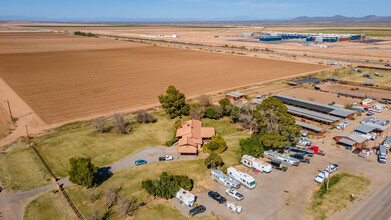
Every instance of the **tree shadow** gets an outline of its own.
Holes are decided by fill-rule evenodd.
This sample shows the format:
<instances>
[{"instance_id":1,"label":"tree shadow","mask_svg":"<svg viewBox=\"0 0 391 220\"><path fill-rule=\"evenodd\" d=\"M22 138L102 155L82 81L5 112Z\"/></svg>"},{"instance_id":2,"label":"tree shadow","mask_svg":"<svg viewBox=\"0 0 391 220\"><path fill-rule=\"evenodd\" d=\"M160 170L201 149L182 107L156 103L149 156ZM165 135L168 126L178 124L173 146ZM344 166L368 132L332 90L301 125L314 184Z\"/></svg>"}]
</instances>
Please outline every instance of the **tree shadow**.
<instances>
[{"instance_id":1,"label":"tree shadow","mask_svg":"<svg viewBox=\"0 0 391 220\"><path fill-rule=\"evenodd\" d=\"M95 174L94 175L94 185L97 186L101 185L101 184L109 179L114 174L111 171L111 167L102 167L104 168L99 168Z\"/></svg>"}]
</instances>

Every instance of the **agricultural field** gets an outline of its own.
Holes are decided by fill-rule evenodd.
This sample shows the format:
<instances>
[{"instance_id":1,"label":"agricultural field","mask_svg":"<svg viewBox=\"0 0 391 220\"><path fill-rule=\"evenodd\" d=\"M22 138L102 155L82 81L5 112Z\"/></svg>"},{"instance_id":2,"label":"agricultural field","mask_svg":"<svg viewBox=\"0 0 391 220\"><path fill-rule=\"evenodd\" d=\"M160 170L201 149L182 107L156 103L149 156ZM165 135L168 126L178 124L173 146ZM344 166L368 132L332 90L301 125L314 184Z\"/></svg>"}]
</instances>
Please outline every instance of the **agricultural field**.
<instances>
[{"instance_id":1,"label":"agricultural field","mask_svg":"<svg viewBox=\"0 0 391 220\"><path fill-rule=\"evenodd\" d=\"M0 76L48 123L61 122L101 114L128 110L157 104L157 96L165 91L168 85L174 85L190 97L205 93L209 93L252 84L320 71L329 68L325 66L246 57L160 47L145 44L129 43L114 41L111 49L103 49L98 45L109 40L63 35L67 39L72 38L69 47L74 48L74 42L80 40L79 44L88 44L83 48L89 48L98 43L97 49L85 49L65 51L61 45L57 51L52 48L44 53L35 39L45 38L42 33L15 33L13 34L0 34L0 39L8 42L12 47L2 51L0 55ZM57 41L61 44L63 39L54 33L44 33L50 38L55 35L49 42L53 43ZM22 48L26 44L35 45L27 48L25 52ZM10 52L13 48L19 48L18 53ZM125 48L119 48L118 44L127 44ZM30 47L37 47L36 52Z\"/></svg>"}]
</instances>

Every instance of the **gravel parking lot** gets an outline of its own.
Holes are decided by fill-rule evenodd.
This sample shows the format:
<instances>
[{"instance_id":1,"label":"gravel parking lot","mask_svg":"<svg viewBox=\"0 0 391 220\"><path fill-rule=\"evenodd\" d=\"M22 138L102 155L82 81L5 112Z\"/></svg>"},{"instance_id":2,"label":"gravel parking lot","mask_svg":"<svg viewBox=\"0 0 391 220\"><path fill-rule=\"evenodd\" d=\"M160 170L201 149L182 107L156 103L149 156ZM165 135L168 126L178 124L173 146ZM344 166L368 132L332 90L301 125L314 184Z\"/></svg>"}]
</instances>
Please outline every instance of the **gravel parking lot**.
<instances>
[{"instance_id":1,"label":"gravel parking lot","mask_svg":"<svg viewBox=\"0 0 391 220\"><path fill-rule=\"evenodd\" d=\"M386 164L381 164L377 162L377 155L373 154L365 158L361 158L347 150L343 146L337 145L332 138L338 133L343 131L335 129L327 131L325 138L316 138L312 139L313 145L318 146L327 153L325 157L315 155L311 158L311 164L306 164L302 163L297 167L289 167L286 173L275 169L270 174L255 174L250 169L239 166L256 179L257 186L252 191L242 186L238 191L244 195L244 200L235 203L242 206L242 214L231 214L225 205L220 205L215 201L206 195L209 190L217 191L229 201L236 201L231 197L224 194L227 188L220 184L215 182L210 177L209 185L204 192L195 189L195 193L198 197L196 202L205 206L207 210L203 215L208 215L212 212L217 214L222 219L306 219L305 211L307 204L310 200L314 191L320 186L314 180L315 176L321 171L325 169L329 162L339 164L341 168L336 172L345 171L359 175L363 175L372 181L368 191L345 209L336 214L337 219L343 219L346 217L368 197L391 180L390 172L391 168L390 163ZM349 132L359 125L361 119L368 117L364 115L355 118L351 125L345 128L344 132ZM177 207L187 216L190 209L179 203L174 198L172 204ZM383 136L379 136L376 141L369 141L369 148L379 144L386 138L387 132ZM385 111L374 116L385 119L391 120L391 111Z\"/></svg>"}]
</instances>

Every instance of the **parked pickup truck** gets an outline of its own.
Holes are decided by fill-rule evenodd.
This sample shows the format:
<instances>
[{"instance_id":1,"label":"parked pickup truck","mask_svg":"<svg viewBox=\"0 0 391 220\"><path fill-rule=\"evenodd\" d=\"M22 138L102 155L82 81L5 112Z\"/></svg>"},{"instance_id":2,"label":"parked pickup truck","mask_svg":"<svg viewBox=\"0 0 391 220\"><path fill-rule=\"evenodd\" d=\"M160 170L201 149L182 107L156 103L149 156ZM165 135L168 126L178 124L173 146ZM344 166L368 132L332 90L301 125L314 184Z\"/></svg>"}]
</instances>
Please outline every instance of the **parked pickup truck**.
<instances>
[{"instance_id":1,"label":"parked pickup truck","mask_svg":"<svg viewBox=\"0 0 391 220\"><path fill-rule=\"evenodd\" d=\"M312 150L313 150L315 154L325 156L325 152L321 150L320 150L318 146L313 146L307 149Z\"/></svg>"},{"instance_id":2,"label":"parked pickup truck","mask_svg":"<svg viewBox=\"0 0 391 220\"><path fill-rule=\"evenodd\" d=\"M309 164L310 163L310 159L306 158L304 154L302 153L295 153L297 154L293 154L289 156L300 160L300 162L307 163Z\"/></svg>"},{"instance_id":3,"label":"parked pickup truck","mask_svg":"<svg viewBox=\"0 0 391 220\"><path fill-rule=\"evenodd\" d=\"M173 160L173 157L168 155L167 155L163 157L159 157L159 161L166 161Z\"/></svg>"},{"instance_id":4,"label":"parked pickup truck","mask_svg":"<svg viewBox=\"0 0 391 220\"><path fill-rule=\"evenodd\" d=\"M270 163L272 167L272 168L280 170L285 172L287 171L287 167L285 165L284 167L282 163L278 161L272 160L273 161L268 161L268 163Z\"/></svg>"}]
</instances>

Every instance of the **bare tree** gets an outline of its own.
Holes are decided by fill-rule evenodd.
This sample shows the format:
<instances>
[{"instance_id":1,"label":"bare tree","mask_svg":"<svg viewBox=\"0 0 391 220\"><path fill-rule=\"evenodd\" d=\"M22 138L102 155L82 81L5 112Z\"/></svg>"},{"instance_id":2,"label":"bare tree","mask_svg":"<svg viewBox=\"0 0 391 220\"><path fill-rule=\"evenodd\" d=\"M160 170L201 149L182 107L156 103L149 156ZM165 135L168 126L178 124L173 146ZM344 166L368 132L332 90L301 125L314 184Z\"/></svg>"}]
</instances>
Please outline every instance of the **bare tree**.
<instances>
[{"instance_id":1,"label":"bare tree","mask_svg":"<svg viewBox=\"0 0 391 220\"><path fill-rule=\"evenodd\" d=\"M196 107L198 108L191 108L189 114L190 118L193 119L199 120L204 116L205 112L205 108L201 107Z\"/></svg>"},{"instance_id":2,"label":"bare tree","mask_svg":"<svg viewBox=\"0 0 391 220\"><path fill-rule=\"evenodd\" d=\"M127 119L126 121L124 114L120 113L116 113L112 116L114 121L114 126L117 131L121 134L125 134L129 132L130 128L130 123Z\"/></svg>"},{"instance_id":3,"label":"bare tree","mask_svg":"<svg viewBox=\"0 0 391 220\"><path fill-rule=\"evenodd\" d=\"M198 97L198 101L201 106L205 108L206 107L208 107L212 105L212 101L210 96L208 95L202 95Z\"/></svg>"},{"instance_id":4,"label":"bare tree","mask_svg":"<svg viewBox=\"0 0 391 220\"><path fill-rule=\"evenodd\" d=\"M98 200L100 196L100 192L95 192L95 190L91 188L89 189L88 190L86 194L86 200L92 203L93 203L97 200Z\"/></svg>"},{"instance_id":5,"label":"bare tree","mask_svg":"<svg viewBox=\"0 0 391 220\"><path fill-rule=\"evenodd\" d=\"M251 133L256 128L257 124L255 119L249 114L244 113L240 113L238 117L238 121L241 125L243 128L248 129Z\"/></svg>"},{"instance_id":6,"label":"bare tree","mask_svg":"<svg viewBox=\"0 0 391 220\"><path fill-rule=\"evenodd\" d=\"M104 117L103 116L101 117L96 118L91 121L91 125L98 131L101 133L103 133L107 131L108 127Z\"/></svg>"},{"instance_id":7,"label":"bare tree","mask_svg":"<svg viewBox=\"0 0 391 220\"><path fill-rule=\"evenodd\" d=\"M89 219L92 220L96 220L100 219L100 213L99 208L98 210L95 206L91 213L91 215Z\"/></svg>"},{"instance_id":8,"label":"bare tree","mask_svg":"<svg viewBox=\"0 0 391 220\"><path fill-rule=\"evenodd\" d=\"M108 211L117 201L118 193L119 192L119 188L111 187L107 189L103 198L103 201Z\"/></svg>"},{"instance_id":9,"label":"bare tree","mask_svg":"<svg viewBox=\"0 0 391 220\"><path fill-rule=\"evenodd\" d=\"M137 201L137 200L133 198L129 200L126 196L120 196L118 200L119 200L119 204L121 211L122 216L124 217L128 216L132 216L135 211L136 211L137 207L136 203Z\"/></svg>"},{"instance_id":10,"label":"bare tree","mask_svg":"<svg viewBox=\"0 0 391 220\"><path fill-rule=\"evenodd\" d=\"M138 123L150 123L155 121L156 120L153 115L153 114L148 112L144 110L140 110L136 113L135 118Z\"/></svg>"}]
</instances>

